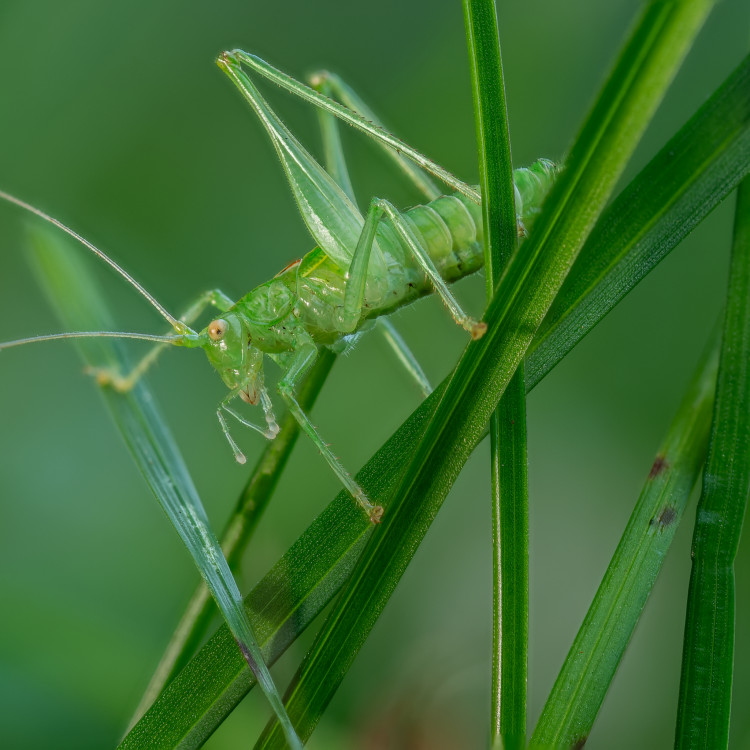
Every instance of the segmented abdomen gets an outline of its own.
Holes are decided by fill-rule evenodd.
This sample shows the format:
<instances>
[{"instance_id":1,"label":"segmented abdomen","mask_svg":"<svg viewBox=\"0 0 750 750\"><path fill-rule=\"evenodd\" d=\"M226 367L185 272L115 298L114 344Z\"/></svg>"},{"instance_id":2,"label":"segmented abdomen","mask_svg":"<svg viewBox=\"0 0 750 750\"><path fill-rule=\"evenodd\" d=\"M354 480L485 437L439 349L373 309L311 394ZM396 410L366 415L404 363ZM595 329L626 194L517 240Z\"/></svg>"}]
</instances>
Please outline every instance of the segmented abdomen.
<instances>
[{"instance_id":1,"label":"segmented abdomen","mask_svg":"<svg viewBox=\"0 0 750 750\"><path fill-rule=\"evenodd\" d=\"M483 264L483 228L481 207L459 192L437 198L429 203L406 210L404 215L418 235L437 269L446 281L453 282L478 270ZM406 247L399 243L402 253L385 258L389 265L389 284L381 299L368 299L373 315L383 314L433 290L416 260ZM558 171L558 167L549 160L540 159L529 167L514 170L515 196L519 231L528 232Z\"/></svg>"},{"instance_id":2,"label":"segmented abdomen","mask_svg":"<svg viewBox=\"0 0 750 750\"><path fill-rule=\"evenodd\" d=\"M533 163L530 167L521 168L514 170L515 202L517 215L524 228L528 231L534 219L539 212L543 202L560 170L558 166L550 160L542 158Z\"/></svg>"}]
</instances>

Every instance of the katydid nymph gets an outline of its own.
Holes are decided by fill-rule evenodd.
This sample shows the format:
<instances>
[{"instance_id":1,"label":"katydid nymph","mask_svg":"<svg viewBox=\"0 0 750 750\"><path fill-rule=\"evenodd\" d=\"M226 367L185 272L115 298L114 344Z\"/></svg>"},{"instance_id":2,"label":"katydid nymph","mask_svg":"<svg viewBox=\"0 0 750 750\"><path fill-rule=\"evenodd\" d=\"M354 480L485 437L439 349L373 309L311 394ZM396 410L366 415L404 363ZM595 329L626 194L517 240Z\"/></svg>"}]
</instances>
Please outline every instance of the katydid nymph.
<instances>
[{"instance_id":1,"label":"katydid nymph","mask_svg":"<svg viewBox=\"0 0 750 750\"><path fill-rule=\"evenodd\" d=\"M338 351L348 347L372 322L430 292L437 292L458 324L475 339L482 336L487 327L464 312L448 285L478 270L483 266L481 201L478 189L462 182L378 125L372 113L342 81L328 73L314 75L311 87L294 80L253 55L237 50L221 54L217 64L233 81L263 123L278 154L302 216L317 247L235 302L219 290L207 291L177 319L106 254L56 220L5 192L0 196L65 230L116 270L148 300L169 323L175 333L166 336L116 332L78 332L35 337L0 344L0 349L36 341L91 336L141 338L157 344L128 374L99 370L96 374L100 383L125 391L132 387L166 344L202 349L230 391L217 408L217 418L238 462L245 463L245 457L230 434L225 414L273 439L279 431L262 369L267 356L284 371L277 388L282 399L346 488L374 523L380 520L383 509L371 503L360 486L342 466L299 405L294 393L324 346ZM385 199L373 198L364 216L356 206L332 115L360 129L381 145L422 193L427 202L402 212ZM268 105L248 75L248 70L268 78L321 110L328 172L309 154ZM529 167L514 171L518 234L526 234L558 170L549 160L541 159ZM429 387L415 359L386 323L386 332L397 353L425 391ZM235 398L263 408L264 421L258 426L232 407ZM219 313L199 332L190 327L210 305ZM432 174L452 189L444 195L426 174Z\"/></svg>"}]
</instances>

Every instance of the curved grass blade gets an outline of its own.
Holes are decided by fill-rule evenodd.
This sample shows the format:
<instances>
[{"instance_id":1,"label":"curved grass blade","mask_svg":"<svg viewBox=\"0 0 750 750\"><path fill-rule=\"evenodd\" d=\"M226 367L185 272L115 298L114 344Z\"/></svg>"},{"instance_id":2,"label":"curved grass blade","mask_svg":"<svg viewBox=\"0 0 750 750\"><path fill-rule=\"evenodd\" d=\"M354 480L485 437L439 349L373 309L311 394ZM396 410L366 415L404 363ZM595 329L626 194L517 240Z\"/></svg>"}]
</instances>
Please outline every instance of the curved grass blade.
<instances>
[{"instance_id":1,"label":"curved grass blade","mask_svg":"<svg viewBox=\"0 0 750 750\"><path fill-rule=\"evenodd\" d=\"M569 162L549 196L522 253L514 254L484 317L489 329L482 339L470 344L443 392L437 408L400 481L381 526L371 538L287 693L286 704L304 738L308 738L389 598L498 403L572 263L605 204L642 133L713 3L707 1L688 3L652 2L645 10L572 149ZM258 748L280 747L283 741L277 724L272 721L257 744Z\"/></svg>"},{"instance_id":2,"label":"curved grass blade","mask_svg":"<svg viewBox=\"0 0 750 750\"><path fill-rule=\"evenodd\" d=\"M221 536L221 548L231 571L235 574L242 556L273 493L299 435L300 427L296 419L287 412L279 421L280 431L278 436L267 444L238 500L235 508ZM215 611L214 602L205 583L201 582L194 592L140 701L129 726L131 729L166 686L188 662L201 644ZM310 411L336 359L335 353L325 349L300 388L298 399L303 409Z\"/></svg>"},{"instance_id":3,"label":"curved grass blade","mask_svg":"<svg viewBox=\"0 0 750 750\"><path fill-rule=\"evenodd\" d=\"M533 387L643 278L699 223L716 207L750 170L750 59L749 55L710 98L622 192L606 211L590 236L542 324L530 350L527 368L527 387Z\"/></svg>"},{"instance_id":4,"label":"curved grass blade","mask_svg":"<svg viewBox=\"0 0 750 750\"><path fill-rule=\"evenodd\" d=\"M516 371L490 420L493 539L493 618L491 735L493 746L511 749L525 747L528 640L528 504L526 447L525 380L523 362ZM473 86L485 242L485 276L489 303L502 271L518 245L512 163L495 0L464 0L464 12Z\"/></svg>"},{"instance_id":5,"label":"curved grass blade","mask_svg":"<svg viewBox=\"0 0 750 750\"><path fill-rule=\"evenodd\" d=\"M286 741L292 749L302 747L291 724L256 642L239 592L179 451L144 384L141 380L129 393L118 393L110 388L102 388L101 392L141 472L199 569L247 662L258 675L262 689L282 723ZM94 326L106 331L114 328L104 301L86 265L66 243L46 229L34 226L31 230L33 260L40 282L64 324L74 330ZM118 341L82 339L76 341L81 355L89 367L127 369L127 359Z\"/></svg>"},{"instance_id":6,"label":"curved grass blade","mask_svg":"<svg viewBox=\"0 0 750 750\"><path fill-rule=\"evenodd\" d=\"M531 739L530 748L583 747L623 654L651 591L687 504L705 458L718 365L718 341L701 360L676 415L660 448L621 539L551 691Z\"/></svg>"},{"instance_id":7,"label":"curved grass blade","mask_svg":"<svg viewBox=\"0 0 750 750\"><path fill-rule=\"evenodd\" d=\"M688 748L726 748L728 743L734 648L734 564L750 489L750 179L744 179L738 191L726 313L709 450L703 477L703 490L698 504L692 551L693 561L689 586L675 747L681 750Z\"/></svg>"}]
</instances>

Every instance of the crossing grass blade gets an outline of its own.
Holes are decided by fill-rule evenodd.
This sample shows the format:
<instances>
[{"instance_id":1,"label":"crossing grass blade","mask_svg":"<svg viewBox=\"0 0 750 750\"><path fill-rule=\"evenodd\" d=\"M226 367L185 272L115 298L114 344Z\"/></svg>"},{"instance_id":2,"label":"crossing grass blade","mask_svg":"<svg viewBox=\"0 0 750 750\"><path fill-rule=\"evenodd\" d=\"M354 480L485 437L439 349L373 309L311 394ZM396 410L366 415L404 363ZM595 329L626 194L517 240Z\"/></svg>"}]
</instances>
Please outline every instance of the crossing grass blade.
<instances>
[{"instance_id":1,"label":"crossing grass blade","mask_svg":"<svg viewBox=\"0 0 750 750\"><path fill-rule=\"evenodd\" d=\"M221 547L231 571L236 574L241 559L268 504L300 433L299 422L288 412L279 420L280 432L276 439L268 443L256 464L221 535ZM215 605L206 583L200 583L194 592L135 711L129 727L133 727L164 688L184 667L200 646L215 612ZM307 411L311 410L337 356L326 348L302 385L298 396L300 405Z\"/></svg>"},{"instance_id":2,"label":"crossing grass blade","mask_svg":"<svg viewBox=\"0 0 750 750\"><path fill-rule=\"evenodd\" d=\"M279 694L264 663L243 604L242 598L215 536L211 529L200 499L177 447L144 384L141 380L130 392L118 393L108 386L100 390L134 459L153 493L191 555L247 661L258 674L263 691L282 722L285 740L293 749L302 747L285 711ZM101 330L112 330L114 326L108 310L86 264L65 242L44 227L33 226L30 231L32 260L40 282L64 324L72 330L90 329L93 325ZM120 343L109 339L79 339L76 344L88 367L127 370L127 358Z\"/></svg>"},{"instance_id":3,"label":"crossing grass blade","mask_svg":"<svg viewBox=\"0 0 750 750\"><path fill-rule=\"evenodd\" d=\"M493 632L491 689L492 699L490 731L493 745L511 750L525 746L528 643L528 515L525 380L523 362L518 368L490 419L491 490L493 541ZM502 272L518 245L511 153L497 15L494 0L464 0L465 25L472 73L485 242L485 274L488 304L491 299Z\"/></svg>"},{"instance_id":4,"label":"crossing grass blade","mask_svg":"<svg viewBox=\"0 0 750 750\"><path fill-rule=\"evenodd\" d=\"M286 704L304 739L308 738L388 600L458 474L480 437L580 248L600 214L641 135L713 3L709 2L675 3L654 2L648 5L630 36L604 88L572 149L564 170L549 197L524 248L513 256L484 317L488 330L482 339L470 344L444 390L434 414L401 479L381 525L367 545L286 695ZM283 741L278 725L272 721L255 747L260 748L282 747Z\"/></svg>"},{"instance_id":5,"label":"crossing grass blade","mask_svg":"<svg viewBox=\"0 0 750 750\"><path fill-rule=\"evenodd\" d=\"M657 455L621 539L546 702L531 739L530 748L583 747L626 647L631 637L675 534L705 458L718 363L717 335L713 344L700 363Z\"/></svg>"},{"instance_id":6,"label":"crossing grass blade","mask_svg":"<svg viewBox=\"0 0 750 750\"><path fill-rule=\"evenodd\" d=\"M623 250L626 255L638 241L640 256L648 269L654 267L664 244L671 242L670 230L683 236L681 220L690 221L691 229L698 221L694 212L683 214L683 207L700 205L703 196L724 196L728 185L736 184L737 162L747 165L747 151L736 147L747 132L747 122L734 136L715 145L700 170L701 179L695 180L690 156L705 145L705 129L696 127L694 118L680 131L685 140L683 146L674 156L674 170L670 176L671 191L657 191L652 202L647 201L653 182L649 178L648 168L635 178L623 194L634 195L642 207L635 212L633 229ZM244 690L237 689L234 681L219 669L215 682L197 679L214 660L234 659L231 642L223 627L181 673L141 721L141 744L128 745L134 747L148 747L149 732L156 732L161 725L172 725L176 736L188 736L191 729L199 730L202 723L215 728L253 684L245 669ZM320 524L311 526L294 547L275 566L274 571L287 570L289 574L288 588L311 601L317 596L317 585L325 589L321 609L340 589L361 548L352 540L368 530L356 531L345 517L321 516ZM386 503L388 490L378 493L373 490L374 478L384 474L391 478L400 476L414 450L414 446L435 407L438 394L433 394L404 423L395 442L389 441L358 476L378 503ZM709 130L728 118L733 119L732 111L746 107L749 93L747 88L725 86L712 97L701 112ZM551 344L549 348L535 348L528 358L528 371L550 372L567 350L561 329L553 329L545 337ZM274 614L277 619L274 632L284 631L289 643L307 627L308 621L295 615L297 605L290 599L286 610L281 604ZM333 556L338 567L317 567L319 550L326 550L332 538L341 539L341 557ZM618 268L612 273L612 281L625 295L642 278ZM190 718L181 711L187 700L201 702L207 709L198 713L193 727ZM263 586L268 586L268 576L250 595L254 611L261 608ZM655 158L652 164L667 161L673 148L671 141ZM309 570L318 570L320 583L311 582L306 589L304 574ZM609 311L605 304L594 307L594 324ZM607 298L594 281L591 293ZM590 253L580 257L582 262L593 263ZM655 226L651 220L652 214L663 218ZM539 380L527 379L527 391ZM685 201L673 201L673 193L682 196ZM662 222L668 231L657 231ZM260 624L253 619L254 626L259 633ZM242 673L242 663L237 663L237 671ZM301 559L305 549L310 557ZM219 646L223 642L226 654ZM373 479L364 478L369 472Z\"/></svg>"},{"instance_id":7,"label":"crossing grass blade","mask_svg":"<svg viewBox=\"0 0 750 750\"><path fill-rule=\"evenodd\" d=\"M374 527L352 501L350 496L343 490L289 549L245 599L247 610L267 662L272 664L329 603L347 579ZM223 625L163 692L119 746L128 750L158 748L198 748L255 684L254 678L234 647L228 629ZM398 474L392 470L394 463L412 452L437 402L439 388L414 413L370 460L356 477L372 498L387 501L398 479Z\"/></svg>"},{"instance_id":8,"label":"crossing grass blade","mask_svg":"<svg viewBox=\"0 0 750 750\"><path fill-rule=\"evenodd\" d=\"M744 179L738 191L726 313L709 449L703 476L703 489L698 505L692 545L693 561L689 587L675 746L680 750L690 748L724 748L728 746L733 667L735 600L734 564L750 489L750 179Z\"/></svg>"},{"instance_id":9,"label":"crossing grass blade","mask_svg":"<svg viewBox=\"0 0 750 750\"><path fill-rule=\"evenodd\" d=\"M750 59L749 55L696 113L623 191L606 211L587 241L541 326L529 352L526 387L533 387L643 278L732 191L750 170Z\"/></svg>"}]
</instances>

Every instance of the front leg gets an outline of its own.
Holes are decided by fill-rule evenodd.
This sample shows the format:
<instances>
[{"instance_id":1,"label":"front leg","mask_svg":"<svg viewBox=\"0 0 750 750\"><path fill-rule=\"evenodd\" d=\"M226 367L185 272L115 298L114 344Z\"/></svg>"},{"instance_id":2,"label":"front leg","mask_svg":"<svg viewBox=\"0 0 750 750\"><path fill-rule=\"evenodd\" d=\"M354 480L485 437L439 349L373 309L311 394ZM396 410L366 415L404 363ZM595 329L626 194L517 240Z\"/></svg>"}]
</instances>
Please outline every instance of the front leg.
<instances>
[{"instance_id":1,"label":"front leg","mask_svg":"<svg viewBox=\"0 0 750 750\"><path fill-rule=\"evenodd\" d=\"M241 424L258 432L271 441L275 439L280 430L273 412L273 406L265 387L261 384L259 388L259 399L264 411L267 426L264 428L248 420L228 405L235 398L242 395L244 385L231 391L220 403L216 412L222 431L228 442L238 463L242 464L246 463L246 457L232 437L222 412L225 412L233 417Z\"/></svg>"},{"instance_id":2,"label":"front leg","mask_svg":"<svg viewBox=\"0 0 750 750\"><path fill-rule=\"evenodd\" d=\"M318 432L298 403L295 392L298 385L317 358L318 350L315 344L309 339L302 342L294 351L289 367L278 385L278 389L289 409L302 428L312 440L344 486L356 501L365 511L373 523L379 523L383 513L383 508L372 504L368 499L364 491L343 467L320 436Z\"/></svg>"}]
</instances>

